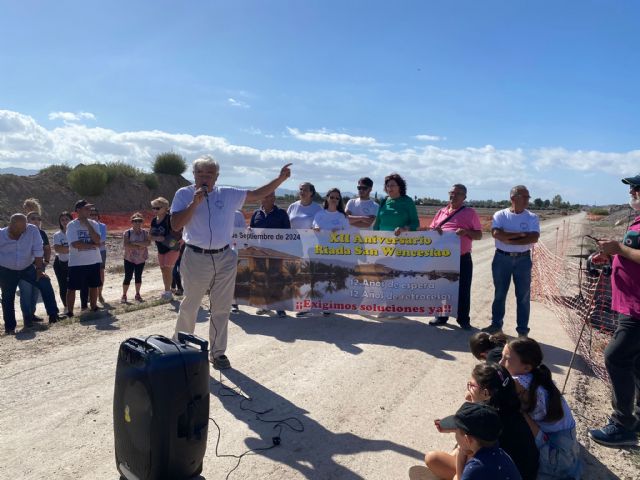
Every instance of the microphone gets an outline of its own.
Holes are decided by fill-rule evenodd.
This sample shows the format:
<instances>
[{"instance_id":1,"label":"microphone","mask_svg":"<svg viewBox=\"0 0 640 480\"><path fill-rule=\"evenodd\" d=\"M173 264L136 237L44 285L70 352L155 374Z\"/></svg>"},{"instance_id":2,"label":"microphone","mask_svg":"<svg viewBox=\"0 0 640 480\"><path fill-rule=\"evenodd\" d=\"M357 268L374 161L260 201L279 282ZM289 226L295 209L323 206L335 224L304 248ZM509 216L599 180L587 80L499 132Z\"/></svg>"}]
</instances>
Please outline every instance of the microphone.
<instances>
[{"instance_id":1,"label":"microphone","mask_svg":"<svg viewBox=\"0 0 640 480\"><path fill-rule=\"evenodd\" d=\"M207 199L208 197L208 185L205 183L203 183L201 187L204 191L204 195Z\"/></svg>"}]
</instances>

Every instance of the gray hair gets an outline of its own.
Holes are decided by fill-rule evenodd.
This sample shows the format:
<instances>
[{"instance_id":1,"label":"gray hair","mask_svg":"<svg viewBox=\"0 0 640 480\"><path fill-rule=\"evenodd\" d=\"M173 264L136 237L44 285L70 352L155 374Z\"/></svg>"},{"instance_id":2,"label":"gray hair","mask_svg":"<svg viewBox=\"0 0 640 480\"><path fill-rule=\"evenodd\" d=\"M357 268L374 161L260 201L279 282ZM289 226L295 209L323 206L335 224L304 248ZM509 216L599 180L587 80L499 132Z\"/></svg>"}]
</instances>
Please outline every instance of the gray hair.
<instances>
[{"instance_id":1,"label":"gray hair","mask_svg":"<svg viewBox=\"0 0 640 480\"><path fill-rule=\"evenodd\" d=\"M526 186L522 185L517 185L513 187L512 187L510 191L510 197L512 197L516 196L522 191L528 191L528 189Z\"/></svg>"},{"instance_id":2,"label":"gray hair","mask_svg":"<svg viewBox=\"0 0 640 480\"><path fill-rule=\"evenodd\" d=\"M457 188L463 191L465 196L467 195L467 189L465 185L461 184L453 184L453 186L452 186L454 189Z\"/></svg>"},{"instance_id":3,"label":"gray hair","mask_svg":"<svg viewBox=\"0 0 640 480\"><path fill-rule=\"evenodd\" d=\"M26 223L27 223L27 216L21 213L14 213L10 218L10 224L12 225L17 223L20 221Z\"/></svg>"},{"instance_id":4,"label":"gray hair","mask_svg":"<svg viewBox=\"0 0 640 480\"><path fill-rule=\"evenodd\" d=\"M201 168L205 168L210 167L215 168L217 174L219 171L220 167L218 162L210 155L204 155L194 160L192 166L194 175L196 171Z\"/></svg>"}]
</instances>

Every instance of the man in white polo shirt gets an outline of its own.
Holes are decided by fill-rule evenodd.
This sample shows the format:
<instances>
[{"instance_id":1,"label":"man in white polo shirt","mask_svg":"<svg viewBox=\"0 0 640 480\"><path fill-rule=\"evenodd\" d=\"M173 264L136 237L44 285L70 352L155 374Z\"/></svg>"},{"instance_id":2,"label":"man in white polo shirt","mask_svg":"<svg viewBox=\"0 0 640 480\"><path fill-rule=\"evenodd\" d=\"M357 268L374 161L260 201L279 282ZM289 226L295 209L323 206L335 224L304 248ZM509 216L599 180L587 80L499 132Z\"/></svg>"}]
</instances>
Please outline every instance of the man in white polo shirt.
<instances>
[{"instance_id":1,"label":"man in white polo shirt","mask_svg":"<svg viewBox=\"0 0 640 480\"><path fill-rule=\"evenodd\" d=\"M512 277L514 282L517 307L517 331L519 336L527 336L529 328L531 270L532 266L531 255L532 246L539 240L540 229L538 216L527 209L530 197L527 187L523 185L517 185L510 190L511 207L499 211L494 214L492 224L492 235L495 240L496 250L492 264L492 271L495 295L492 307L492 324L482 330L489 333L501 332L505 313L505 304Z\"/></svg>"},{"instance_id":2,"label":"man in white polo shirt","mask_svg":"<svg viewBox=\"0 0 640 480\"><path fill-rule=\"evenodd\" d=\"M358 198L350 199L347 203L345 208L350 224L354 227L365 229L369 229L375 220L379 209L379 205L369 197L372 190L373 182L369 177L364 177L359 179L357 187L358 193Z\"/></svg>"},{"instance_id":3,"label":"man in white polo shirt","mask_svg":"<svg viewBox=\"0 0 640 480\"><path fill-rule=\"evenodd\" d=\"M209 155L198 158L193 163L194 184L180 189L176 192L171 206L172 224L175 231L184 228L183 236L186 246L181 262L181 274L183 279L184 297L181 303L174 338L181 331L193 333L201 300L206 291L210 290L210 359L216 369L230 368L230 362L225 354L227 344L229 313L234 294L237 265L237 253L228 247L232 241L235 211L241 208L245 202L257 202L284 182L291 174L288 164L282 167L279 176L267 184L254 190L215 186L219 173L219 163Z\"/></svg>"},{"instance_id":4,"label":"man in white polo shirt","mask_svg":"<svg viewBox=\"0 0 640 480\"><path fill-rule=\"evenodd\" d=\"M77 218L68 224L66 234L69 247L67 303L68 317L73 316L76 292L86 285L89 289L89 300L91 311L97 311L98 288L102 285L100 274L102 259L100 251L101 237L99 223L90 219L92 204L83 199L75 203Z\"/></svg>"}]
</instances>

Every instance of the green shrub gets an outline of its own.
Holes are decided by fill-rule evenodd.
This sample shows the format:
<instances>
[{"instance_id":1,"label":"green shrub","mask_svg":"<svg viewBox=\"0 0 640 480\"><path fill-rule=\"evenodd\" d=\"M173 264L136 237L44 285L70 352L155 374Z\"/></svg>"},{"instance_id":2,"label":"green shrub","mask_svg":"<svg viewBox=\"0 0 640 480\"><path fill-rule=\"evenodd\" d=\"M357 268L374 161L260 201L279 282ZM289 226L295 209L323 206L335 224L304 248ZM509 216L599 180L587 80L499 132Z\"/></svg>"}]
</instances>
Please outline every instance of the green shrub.
<instances>
[{"instance_id":1,"label":"green shrub","mask_svg":"<svg viewBox=\"0 0 640 480\"><path fill-rule=\"evenodd\" d=\"M107 173L104 165L93 164L91 165L79 165L69 173L67 177L70 186L74 191L83 196L93 196L100 195L104 190L107 184Z\"/></svg>"},{"instance_id":2,"label":"green shrub","mask_svg":"<svg viewBox=\"0 0 640 480\"><path fill-rule=\"evenodd\" d=\"M62 163L64 164L55 164L44 168L39 171L40 174L57 175L62 174L67 175L73 170L68 164Z\"/></svg>"},{"instance_id":3,"label":"green shrub","mask_svg":"<svg viewBox=\"0 0 640 480\"><path fill-rule=\"evenodd\" d=\"M143 179L144 184L151 190L156 190L159 186L159 182L157 178L154 174L144 174Z\"/></svg>"},{"instance_id":4,"label":"green shrub","mask_svg":"<svg viewBox=\"0 0 640 480\"><path fill-rule=\"evenodd\" d=\"M592 208L588 211L592 215L605 216L609 215L609 213L607 209L601 208Z\"/></svg>"},{"instance_id":5,"label":"green shrub","mask_svg":"<svg viewBox=\"0 0 640 480\"><path fill-rule=\"evenodd\" d=\"M132 178L141 178L144 174L144 172L138 168L120 161L115 162L109 162L104 165L100 164L105 170L107 174L107 183L111 183L113 180L119 176L122 176Z\"/></svg>"},{"instance_id":6,"label":"green shrub","mask_svg":"<svg viewBox=\"0 0 640 480\"><path fill-rule=\"evenodd\" d=\"M179 176L187 170L187 163L184 157L174 152L165 152L157 155L153 167L153 172L157 174L166 174Z\"/></svg>"}]
</instances>

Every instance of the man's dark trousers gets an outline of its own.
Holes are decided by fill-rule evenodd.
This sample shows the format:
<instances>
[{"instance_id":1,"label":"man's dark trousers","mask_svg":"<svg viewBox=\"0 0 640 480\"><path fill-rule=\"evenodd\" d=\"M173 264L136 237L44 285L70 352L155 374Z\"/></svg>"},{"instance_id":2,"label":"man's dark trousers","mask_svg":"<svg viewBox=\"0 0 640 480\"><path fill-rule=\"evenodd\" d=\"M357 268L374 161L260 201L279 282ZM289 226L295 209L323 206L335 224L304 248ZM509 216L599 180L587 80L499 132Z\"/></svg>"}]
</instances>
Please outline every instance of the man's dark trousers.
<instances>
[{"instance_id":1,"label":"man's dark trousers","mask_svg":"<svg viewBox=\"0 0 640 480\"><path fill-rule=\"evenodd\" d=\"M618 319L619 325L605 350L605 364L610 377L612 388L612 403L613 411L612 418L616 423L629 430L633 430L640 420L640 319L621 314Z\"/></svg>"},{"instance_id":2,"label":"man's dark trousers","mask_svg":"<svg viewBox=\"0 0 640 480\"><path fill-rule=\"evenodd\" d=\"M5 326L5 332L14 331L16 327L15 308L15 297L17 286L20 280L24 280L33 285L40 290L45 307L48 316L54 316L58 314L58 309L55 298L55 295L49 277L42 277L36 281L36 270L33 264L22 270L13 270L0 266L0 288L2 292L2 308Z\"/></svg>"}]
</instances>

